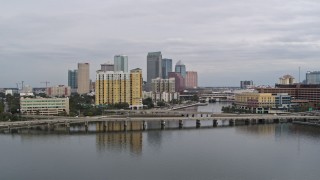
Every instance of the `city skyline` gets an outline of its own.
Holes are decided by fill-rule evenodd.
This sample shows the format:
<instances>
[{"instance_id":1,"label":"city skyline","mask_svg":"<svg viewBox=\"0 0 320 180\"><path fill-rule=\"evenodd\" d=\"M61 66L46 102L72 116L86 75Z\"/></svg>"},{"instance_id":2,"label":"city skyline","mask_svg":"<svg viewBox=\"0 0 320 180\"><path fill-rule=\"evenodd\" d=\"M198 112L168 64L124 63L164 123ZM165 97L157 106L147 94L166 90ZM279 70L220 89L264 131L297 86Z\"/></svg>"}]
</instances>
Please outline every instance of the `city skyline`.
<instances>
[{"instance_id":1,"label":"city skyline","mask_svg":"<svg viewBox=\"0 0 320 180\"><path fill-rule=\"evenodd\" d=\"M40 87L44 85L39 82L50 81L52 85L67 84L66 73L68 69L74 69L76 62L90 62L90 78L94 80L96 70L100 69L100 64L112 61L114 54L126 54L129 58L129 69L139 68L143 69L143 76L146 81L146 57L148 52L161 51L164 57L168 57L175 62L181 59L190 71L199 71L199 86L238 86L240 80L247 79L253 80L256 85L274 85L279 77L285 74L290 74L299 80L299 65L301 69L301 81L305 79L306 71L319 71L320 63L319 59L320 55L319 47L320 37L317 29L320 25L318 14L320 10L320 5L317 1L311 0L299 1L295 0L267 1L214 1L205 0L198 2L188 0L183 2L182 7L180 1L170 1L169 6L167 1L147 1L143 0L132 2L126 0L105 2L80 0L74 3L57 0L54 3L33 0L26 2L15 2L11 1L3 2L0 8L2 14L0 20L1 37L0 48L0 72L4 75L0 77L0 87L16 87L16 83L22 81L34 87ZM128 7L125 12L118 12L118 7ZM12 73L13 68L19 70Z\"/></svg>"}]
</instances>

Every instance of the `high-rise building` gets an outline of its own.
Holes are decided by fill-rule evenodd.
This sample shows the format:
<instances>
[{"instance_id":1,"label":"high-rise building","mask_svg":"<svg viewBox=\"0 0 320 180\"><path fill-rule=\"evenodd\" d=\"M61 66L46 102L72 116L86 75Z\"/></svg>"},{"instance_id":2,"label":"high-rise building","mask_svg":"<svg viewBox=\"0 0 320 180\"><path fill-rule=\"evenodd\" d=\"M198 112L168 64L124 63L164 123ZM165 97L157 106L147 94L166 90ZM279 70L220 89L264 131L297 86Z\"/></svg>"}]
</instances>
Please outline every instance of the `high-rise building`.
<instances>
[{"instance_id":1,"label":"high-rise building","mask_svg":"<svg viewBox=\"0 0 320 180\"><path fill-rule=\"evenodd\" d=\"M133 69L130 73L126 73L121 71L97 71L96 80L96 90L95 101L96 105L121 103L125 102L129 104L130 108L134 109L138 109L143 107L142 100L142 69Z\"/></svg>"},{"instance_id":2,"label":"high-rise building","mask_svg":"<svg viewBox=\"0 0 320 180\"><path fill-rule=\"evenodd\" d=\"M181 61L180 59L176 64L175 67L175 72L180 73L184 79L186 76L186 67Z\"/></svg>"},{"instance_id":3,"label":"high-rise building","mask_svg":"<svg viewBox=\"0 0 320 180\"><path fill-rule=\"evenodd\" d=\"M309 84L320 84L320 71L316 71L310 72L310 71L306 73L306 83Z\"/></svg>"},{"instance_id":4,"label":"high-rise building","mask_svg":"<svg viewBox=\"0 0 320 180\"><path fill-rule=\"evenodd\" d=\"M185 81L181 74L177 72L169 72L169 78L174 78L175 80L175 91L177 92L181 92L185 90Z\"/></svg>"},{"instance_id":5,"label":"high-rise building","mask_svg":"<svg viewBox=\"0 0 320 180\"><path fill-rule=\"evenodd\" d=\"M171 72L172 72L172 59L168 59L164 58L163 60L162 58L162 78L164 79L168 79L168 73Z\"/></svg>"},{"instance_id":6,"label":"high-rise building","mask_svg":"<svg viewBox=\"0 0 320 180\"><path fill-rule=\"evenodd\" d=\"M72 88L70 89L76 89L78 88L78 84L77 80L78 70L68 70L68 86Z\"/></svg>"},{"instance_id":7,"label":"high-rise building","mask_svg":"<svg viewBox=\"0 0 320 180\"><path fill-rule=\"evenodd\" d=\"M253 86L253 81L251 80L243 80L245 81L240 81L240 88L242 89L246 89L250 86Z\"/></svg>"},{"instance_id":8,"label":"high-rise building","mask_svg":"<svg viewBox=\"0 0 320 180\"><path fill-rule=\"evenodd\" d=\"M101 71L114 71L114 64L106 63L105 64L101 64Z\"/></svg>"},{"instance_id":9,"label":"high-rise building","mask_svg":"<svg viewBox=\"0 0 320 180\"><path fill-rule=\"evenodd\" d=\"M90 87L89 70L89 63L78 63L78 75L77 79L78 85L78 93L81 94L89 93L90 91Z\"/></svg>"},{"instance_id":10,"label":"high-rise building","mask_svg":"<svg viewBox=\"0 0 320 180\"><path fill-rule=\"evenodd\" d=\"M187 71L186 73L185 84L186 88L197 88L198 86L198 77L197 72L193 71Z\"/></svg>"},{"instance_id":11,"label":"high-rise building","mask_svg":"<svg viewBox=\"0 0 320 180\"><path fill-rule=\"evenodd\" d=\"M175 92L175 78L171 78L167 79L155 78L157 79L152 79L152 92L156 93L169 92Z\"/></svg>"},{"instance_id":12,"label":"high-rise building","mask_svg":"<svg viewBox=\"0 0 320 180\"><path fill-rule=\"evenodd\" d=\"M115 55L114 58L114 71L122 71L126 73L128 73L128 56L124 55Z\"/></svg>"},{"instance_id":13,"label":"high-rise building","mask_svg":"<svg viewBox=\"0 0 320 180\"><path fill-rule=\"evenodd\" d=\"M161 52L149 52L147 56L147 79L146 90L149 91L151 90L151 85L152 79L154 79L160 77L161 79L162 75L162 56Z\"/></svg>"}]
</instances>

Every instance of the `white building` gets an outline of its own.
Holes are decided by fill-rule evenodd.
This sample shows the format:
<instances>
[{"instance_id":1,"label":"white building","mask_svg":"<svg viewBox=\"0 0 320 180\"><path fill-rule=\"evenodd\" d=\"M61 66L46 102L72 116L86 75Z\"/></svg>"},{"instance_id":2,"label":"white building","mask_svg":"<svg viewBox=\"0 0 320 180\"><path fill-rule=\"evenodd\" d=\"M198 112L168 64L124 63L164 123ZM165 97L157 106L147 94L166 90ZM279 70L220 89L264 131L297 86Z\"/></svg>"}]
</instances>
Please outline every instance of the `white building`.
<instances>
[{"instance_id":1,"label":"white building","mask_svg":"<svg viewBox=\"0 0 320 180\"><path fill-rule=\"evenodd\" d=\"M69 98L22 98L24 97L20 98L20 104L21 112L22 114L33 115L57 115L62 114L64 115L69 114Z\"/></svg>"},{"instance_id":2,"label":"white building","mask_svg":"<svg viewBox=\"0 0 320 180\"><path fill-rule=\"evenodd\" d=\"M60 85L58 86L48 87L46 91L46 95L52 97L67 97L71 95L71 88L68 86Z\"/></svg>"}]
</instances>

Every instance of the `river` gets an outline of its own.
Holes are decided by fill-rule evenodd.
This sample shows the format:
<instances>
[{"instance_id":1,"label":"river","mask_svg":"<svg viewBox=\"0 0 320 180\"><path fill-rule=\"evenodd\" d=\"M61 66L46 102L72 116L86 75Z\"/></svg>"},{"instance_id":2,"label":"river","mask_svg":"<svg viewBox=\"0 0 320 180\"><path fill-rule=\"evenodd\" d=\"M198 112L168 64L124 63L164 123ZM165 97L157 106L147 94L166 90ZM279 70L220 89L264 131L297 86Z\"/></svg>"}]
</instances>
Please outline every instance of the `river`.
<instances>
[{"instance_id":1,"label":"river","mask_svg":"<svg viewBox=\"0 0 320 180\"><path fill-rule=\"evenodd\" d=\"M70 133L41 133L0 134L0 179L7 180L25 179L40 180L46 179L50 180L63 179L95 179L122 180L126 179L139 180L143 179L166 180L174 179L189 180L241 180L318 180L320 176L320 160L319 156L320 148L320 128L288 124L269 124L261 125L193 129L171 130L158 130L110 133ZM206 107L197 107L203 110L207 109L215 110L217 104L212 104Z\"/></svg>"}]
</instances>

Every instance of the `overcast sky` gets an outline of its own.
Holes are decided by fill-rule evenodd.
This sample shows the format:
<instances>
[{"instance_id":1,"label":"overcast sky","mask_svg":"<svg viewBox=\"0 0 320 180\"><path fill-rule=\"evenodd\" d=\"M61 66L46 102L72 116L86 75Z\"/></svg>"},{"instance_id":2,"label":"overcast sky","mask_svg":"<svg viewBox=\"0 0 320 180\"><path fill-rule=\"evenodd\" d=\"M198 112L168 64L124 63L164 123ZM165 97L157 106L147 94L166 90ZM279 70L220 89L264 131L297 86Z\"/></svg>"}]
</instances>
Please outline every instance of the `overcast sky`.
<instances>
[{"instance_id":1,"label":"overcast sky","mask_svg":"<svg viewBox=\"0 0 320 180\"><path fill-rule=\"evenodd\" d=\"M256 85L268 84L273 85L281 75L290 74L299 79L299 66L301 66L301 80L305 78L305 71L311 71L320 70L320 0L314 0L30 0L26 1L16 0L1 0L0 10L0 87L16 87L16 83L24 80L26 84L36 87L45 86L41 81L51 81L50 85L67 84L67 70L77 68L77 62L90 62L91 79L95 79L95 71L100 68L100 63L113 62L113 56L117 54L125 54L129 56L129 69L138 67L142 68L146 79L146 57L148 52L161 51L164 58L173 58L174 65L179 59L186 64L188 70L198 71L199 81L199 86L239 86L239 80L253 80Z\"/></svg>"}]
</instances>

